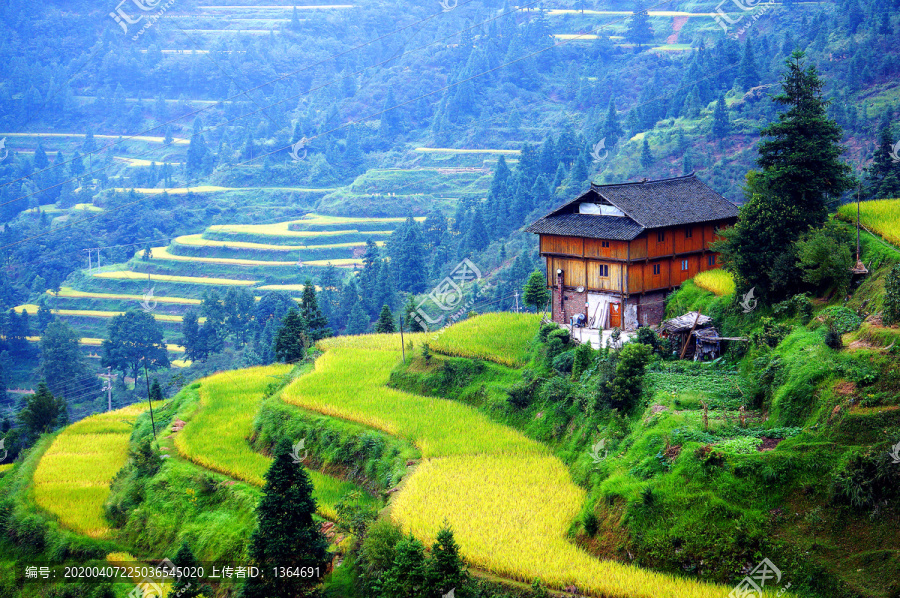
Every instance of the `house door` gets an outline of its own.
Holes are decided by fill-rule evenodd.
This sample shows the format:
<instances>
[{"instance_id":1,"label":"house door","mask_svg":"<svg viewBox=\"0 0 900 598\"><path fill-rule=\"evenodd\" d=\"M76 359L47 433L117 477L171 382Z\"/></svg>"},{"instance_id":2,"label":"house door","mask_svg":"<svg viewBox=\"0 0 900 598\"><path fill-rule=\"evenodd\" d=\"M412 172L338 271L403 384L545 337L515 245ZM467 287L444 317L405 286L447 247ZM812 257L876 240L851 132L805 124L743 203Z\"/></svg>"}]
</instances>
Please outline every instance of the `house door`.
<instances>
[{"instance_id":1,"label":"house door","mask_svg":"<svg viewBox=\"0 0 900 598\"><path fill-rule=\"evenodd\" d=\"M609 324L610 328L621 328L621 303L609 303Z\"/></svg>"}]
</instances>

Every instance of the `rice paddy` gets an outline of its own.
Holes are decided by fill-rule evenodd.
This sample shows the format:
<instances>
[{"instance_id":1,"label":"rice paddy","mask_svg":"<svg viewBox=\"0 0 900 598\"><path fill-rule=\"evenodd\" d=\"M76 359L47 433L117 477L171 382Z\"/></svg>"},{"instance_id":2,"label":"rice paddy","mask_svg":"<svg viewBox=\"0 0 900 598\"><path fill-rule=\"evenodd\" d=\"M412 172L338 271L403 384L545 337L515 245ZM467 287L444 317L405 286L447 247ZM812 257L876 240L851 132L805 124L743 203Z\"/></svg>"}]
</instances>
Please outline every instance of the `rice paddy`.
<instances>
[{"instance_id":1,"label":"rice paddy","mask_svg":"<svg viewBox=\"0 0 900 598\"><path fill-rule=\"evenodd\" d=\"M311 249L344 248L364 247L367 242L355 242L328 244L306 245L277 245L260 243L236 241L221 241L204 239L202 235L197 234L178 237L173 241L177 244L196 247L214 247L285 252ZM384 246L384 241L377 241L375 245Z\"/></svg>"},{"instance_id":2,"label":"rice paddy","mask_svg":"<svg viewBox=\"0 0 900 598\"><path fill-rule=\"evenodd\" d=\"M103 318L110 318L124 314L126 312L120 311L90 310L64 309L52 309L51 311L54 315L76 317ZM183 317L178 315L162 314L153 313L152 315L156 321L182 323ZM40 306L32 304L25 304L13 309L25 311L30 315L37 315ZM203 323L206 318L200 317L197 322Z\"/></svg>"},{"instance_id":3,"label":"rice paddy","mask_svg":"<svg viewBox=\"0 0 900 598\"><path fill-rule=\"evenodd\" d=\"M66 298L79 299L123 300L124 301L144 301L145 297L142 295L131 294L109 293L91 292L81 291L68 287L62 287L59 292L47 291L47 295ZM154 296L153 301L160 303L190 305L199 305L202 300L189 298L161 296Z\"/></svg>"},{"instance_id":4,"label":"rice paddy","mask_svg":"<svg viewBox=\"0 0 900 598\"><path fill-rule=\"evenodd\" d=\"M199 277L187 276L154 274L149 277L146 273L137 272L126 270L116 270L118 271L98 272L92 275L96 278L120 280L137 280L142 281L157 282L166 282L223 286L252 286L258 284L258 280L245 280L210 277Z\"/></svg>"},{"instance_id":5,"label":"rice paddy","mask_svg":"<svg viewBox=\"0 0 900 598\"><path fill-rule=\"evenodd\" d=\"M263 486L265 474L271 463L271 458L253 451L248 442L254 419L259 409L266 387L278 378L289 374L291 366L278 364L269 366L219 373L204 379L200 389L200 409L175 437L175 447L182 456L202 466L257 486ZM335 504L343 495L358 489L355 485L308 469L314 488L320 514L331 519L336 518Z\"/></svg>"},{"instance_id":6,"label":"rice paddy","mask_svg":"<svg viewBox=\"0 0 900 598\"><path fill-rule=\"evenodd\" d=\"M859 207L860 213L860 221L863 226L876 233L895 245L900 246L900 199L886 199L861 202ZM855 204L845 204L838 209L838 214L841 219L855 223L857 208Z\"/></svg>"},{"instance_id":7,"label":"rice paddy","mask_svg":"<svg viewBox=\"0 0 900 598\"><path fill-rule=\"evenodd\" d=\"M167 260L183 262L190 262L227 265L269 266L293 266L297 264L297 260L283 261L253 260L252 259L230 258L198 257L177 255L169 252L166 247L152 248L153 260Z\"/></svg>"},{"instance_id":8,"label":"rice paddy","mask_svg":"<svg viewBox=\"0 0 900 598\"><path fill-rule=\"evenodd\" d=\"M528 347L538 330L541 316L535 314L492 313L468 319L436 333L428 345L435 351L451 356L483 358L510 366L517 367L525 364L528 359Z\"/></svg>"},{"instance_id":9,"label":"rice paddy","mask_svg":"<svg viewBox=\"0 0 900 598\"><path fill-rule=\"evenodd\" d=\"M315 370L293 381L280 395L283 401L324 414L361 423L413 442L421 451L424 459L400 489L392 503L391 516L406 531L427 542L433 541L444 520L450 524L465 560L489 571L528 583L537 577L560 589L574 583L583 593L613 597L717 598L728 594L725 588L647 571L631 566L597 559L567 542L567 531L585 499L584 491L573 483L566 468L546 447L507 427L488 420L480 411L461 403L398 391L386 386L391 371L400 359L398 334L328 339L319 344L327 352L316 361ZM538 316L502 314L472 319L447 329L458 352L521 362L524 342L507 352L499 341L500 351L491 357L483 336L499 337L514 329L536 327ZM476 350L462 350L466 339L478 346ZM413 344L424 341L427 333L413 336Z\"/></svg>"},{"instance_id":10,"label":"rice paddy","mask_svg":"<svg viewBox=\"0 0 900 598\"><path fill-rule=\"evenodd\" d=\"M698 273L693 280L696 285L719 296L729 295L735 293L735 285L733 277L730 272L720 269L714 269Z\"/></svg>"},{"instance_id":11,"label":"rice paddy","mask_svg":"<svg viewBox=\"0 0 900 598\"><path fill-rule=\"evenodd\" d=\"M103 506L109 494L109 486L114 476L124 465L127 459L129 440L133 424L125 418L133 418L144 411L143 405L133 405L122 409L89 417L69 426L60 433L42 457L34 474L34 497L37 504L58 517L63 526L76 532L95 538L107 537L110 527L103 516Z\"/></svg>"}]
</instances>

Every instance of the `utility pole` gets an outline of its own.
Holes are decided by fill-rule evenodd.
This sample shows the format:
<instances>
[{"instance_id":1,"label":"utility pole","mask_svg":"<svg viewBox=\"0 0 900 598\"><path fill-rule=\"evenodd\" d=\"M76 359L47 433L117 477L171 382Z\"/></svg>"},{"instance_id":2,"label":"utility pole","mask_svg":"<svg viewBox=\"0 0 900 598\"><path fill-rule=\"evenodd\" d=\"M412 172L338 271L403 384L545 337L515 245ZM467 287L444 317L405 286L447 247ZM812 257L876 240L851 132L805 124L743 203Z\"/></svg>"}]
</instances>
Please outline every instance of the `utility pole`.
<instances>
[{"instance_id":1,"label":"utility pole","mask_svg":"<svg viewBox=\"0 0 900 598\"><path fill-rule=\"evenodd\" d=\"M111 383L112 377L111 370L111 366L107 366L107 375L101 375L101 377L104 377L106 381L106 388L103 390L106 390L108 395L108 411L112 411L111 394L112 385Z\"/></svg>"},{"instance_id":2,"label":"utility pole","mask_svg":"<svg viewBox=\"0 0 900 598\"><path fill-rule=\"evenodd\" d=\"M152 399L150 395L149 376L146 364L146 358L144 358L144 365L146 385L148 394L148 403L150 408L151 422L154 436L154 440L156 440L155 424L152 405Z\"/></svg>"},{"instance_id":3,"label":"utility pole","mask_svg":"<svg viewBox=\"0 0 900 598\"><path fill-rule=\"evenodd\" d=\"M405 348L404 344L403 325L403 315L401 312L399 319L399 323L401 342L401 347L403 359L403 363L405 364Z\"/></svg>"},{"instance_id":4,"label":"utility pole","mask_svg":"<svg viewBox=\"0 0 900 598\"><path fill-rule=\"evenodd\" d=\"M92 274L92 249L86 249L83 251L87 251L88 255L89 265L89 274Z\"/></svg>"},{"instance_id":5,"label":"utility pole","mask_svg":"<svg viewBox=\"0 0 900 598\"><path fill-rule=\"evenodd\" d=\"M519 311L518 296L519 298L518 290L516 290L514 294L515 296L515 310L517 314Z\"/></svg>"}]
</instances>

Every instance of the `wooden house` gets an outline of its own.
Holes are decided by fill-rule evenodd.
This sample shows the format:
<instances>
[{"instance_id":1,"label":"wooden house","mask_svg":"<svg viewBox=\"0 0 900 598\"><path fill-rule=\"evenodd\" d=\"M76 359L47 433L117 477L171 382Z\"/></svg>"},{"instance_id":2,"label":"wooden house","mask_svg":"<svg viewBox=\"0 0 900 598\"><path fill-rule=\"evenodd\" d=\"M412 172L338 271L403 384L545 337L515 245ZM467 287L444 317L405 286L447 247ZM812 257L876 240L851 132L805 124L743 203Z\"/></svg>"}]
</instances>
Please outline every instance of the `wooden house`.
<instances>
[{"instance_id":1,"label":"wooden house","mask_svg":"<svg viewBox=\"0 0 900 598\"><path fill-rule=\"evenodd\" d=\"M639 326L659 324L663 317L665 296L682 283L699 272L720 267L718 255L709 249L709 244L718 238L717 231L734 224L739 213L736 206L703 183L693 173L683 177L633 183L592 185L588 191L530 225L525 230L539 235L541 255L546 259L549 286L552 290L552 315L557 323L568 324L581 313L588 327L634 329Z\"/></svg>"}]
</instances>

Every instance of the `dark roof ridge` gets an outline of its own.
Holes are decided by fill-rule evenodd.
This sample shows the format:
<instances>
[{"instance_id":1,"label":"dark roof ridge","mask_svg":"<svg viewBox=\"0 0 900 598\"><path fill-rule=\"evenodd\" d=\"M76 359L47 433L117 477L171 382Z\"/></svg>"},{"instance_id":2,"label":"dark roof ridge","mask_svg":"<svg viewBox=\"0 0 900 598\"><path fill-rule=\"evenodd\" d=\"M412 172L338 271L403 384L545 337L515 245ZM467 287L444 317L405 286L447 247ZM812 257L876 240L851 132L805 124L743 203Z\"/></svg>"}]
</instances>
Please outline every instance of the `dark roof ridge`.
<instances>
[{"instance_id":1,"label":"dark roof ridge","mask_svg":"<svg viewBox=\"0 0 900 598\"><path fill-rule=\"evenodd\" d=\"M620 183L609 183L600 185L593 182L591 182L591 190L594 190L613 187L619 187L633 185L643 185L649 183L659 183L690 178L696 178L696 171L693 171L686 175L671 177L663 179L649 179L645 178L640 181L635 181Z\"/></svg>"}]
</instances>

